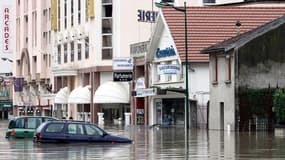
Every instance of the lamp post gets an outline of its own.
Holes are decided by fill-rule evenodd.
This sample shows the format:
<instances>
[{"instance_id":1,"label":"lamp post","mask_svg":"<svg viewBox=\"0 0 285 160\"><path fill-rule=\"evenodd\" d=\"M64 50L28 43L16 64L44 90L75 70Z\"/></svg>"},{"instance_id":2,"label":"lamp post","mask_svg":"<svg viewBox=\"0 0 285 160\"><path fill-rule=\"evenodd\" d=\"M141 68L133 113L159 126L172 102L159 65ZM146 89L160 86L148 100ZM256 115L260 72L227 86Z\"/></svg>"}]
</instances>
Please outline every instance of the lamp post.
<instances>
[{"instance_id":1,"label":"lamp post","mask_svg":"<svg viewBox=\"0 0 285 160\"><path fill-rule=\"evenodd\" d=\"M187 14L186 1L184 2L184 6L183 8L179 8L174 6L173 5L166 2L156 2L155 5L160 8L164 7L165 6L169 6L175 9L176 10L184 13L184 26L185 50L185 58L186 56L185 63L185 73L186 71L185 78L185 115L186 113L185 122L185 127L186 129L190 128L189 121L189 93L188 76L188 46L187 29Z\"/></svg>"}]
</instances>

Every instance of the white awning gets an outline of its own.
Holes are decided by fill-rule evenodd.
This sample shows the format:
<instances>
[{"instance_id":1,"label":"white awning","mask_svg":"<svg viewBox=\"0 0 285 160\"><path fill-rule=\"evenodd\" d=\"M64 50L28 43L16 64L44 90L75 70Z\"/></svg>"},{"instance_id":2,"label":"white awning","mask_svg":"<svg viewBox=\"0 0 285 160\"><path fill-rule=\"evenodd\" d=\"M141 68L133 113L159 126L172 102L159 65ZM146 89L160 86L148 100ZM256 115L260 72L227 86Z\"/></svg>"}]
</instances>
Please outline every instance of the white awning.
<instances>
[{"instance_id":1,"label":"white awning","mask_svg":"<svg viewBox=\"0 0 285 160\"><path fill-rule=\"evenodd\" d=\"M118 82L108 81L99 86L94 95L94 100L93 98L94 103L129 103L129 95L128 84L123 84L122 82Z\"/></svg>"},{"instance_id":2,"label":"white awning","mask_svg":"<svg viewBox=\"0 0 285 160\"><path fill-rule=\"evenodd\" d=\"M57 104L67 104L68 102L68 88L66 87L62 88L61 88L55 96L54 103Z\"/></svg>"},{"instance_id":3,"label":"white awning","mask_svg":"<svg viewBox=\"0 0 285 160\"><path fill-rule=\"evenodd\" d=\"M89 85L88 85L84 87L79 86L79 87L74 89L70 94L68 98L68 103L73 104L87 104L91 103L91 98L90 100L91 94L90 90L91 86Z\"/></svg>"}]
</instances>

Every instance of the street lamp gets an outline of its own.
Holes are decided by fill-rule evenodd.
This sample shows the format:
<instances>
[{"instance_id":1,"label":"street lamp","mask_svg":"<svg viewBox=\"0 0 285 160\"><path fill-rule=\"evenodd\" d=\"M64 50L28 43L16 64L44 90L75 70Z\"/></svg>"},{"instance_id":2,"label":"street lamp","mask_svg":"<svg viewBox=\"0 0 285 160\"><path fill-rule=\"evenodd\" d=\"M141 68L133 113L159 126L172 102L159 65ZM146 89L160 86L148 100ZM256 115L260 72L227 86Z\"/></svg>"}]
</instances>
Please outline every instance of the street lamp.
<instances>
[{"instance_id":1,"label":"street lamp","mask_svg":"<svg viewBox=\"0 0 285 160\"><path fill-rule=\"evenodd\" d=\"M183 8L179 8L174 6L173 5L166 2L156 2L155 5L160 8L164 7L165 6L169 6L175 9L176 10L184 13L184 25L185 47L185 57L186 55L185 64L186 71L185 88L185 113L186 111L185 128L189 129L188 128L190 127L189 122L189 102L188 104L189 97L189 93L188 76L188 47L187 30L187 14L186 1L184 2L184 6Z\"/></svg>"}]
</instances>

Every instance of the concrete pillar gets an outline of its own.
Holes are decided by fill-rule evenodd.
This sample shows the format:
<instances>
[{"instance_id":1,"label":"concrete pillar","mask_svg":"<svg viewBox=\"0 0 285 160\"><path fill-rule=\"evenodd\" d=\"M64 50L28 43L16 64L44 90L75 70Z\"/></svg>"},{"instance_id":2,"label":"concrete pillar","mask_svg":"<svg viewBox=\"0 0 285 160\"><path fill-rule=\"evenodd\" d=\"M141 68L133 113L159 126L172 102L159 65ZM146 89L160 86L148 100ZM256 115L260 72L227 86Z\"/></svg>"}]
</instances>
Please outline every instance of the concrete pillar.
<instances>
[{"instance_id":1,"label":"concrete pillar","mask_svg":"<svg viewBox=\"0 0 285 160\"><path fill-rule=\"evenodd\" d=\"M130 123L131 113L127 112L125 114L125 124L126 126L130 125Z\"/></svg>"},{"instance_id":2,"label":"concrete pillar","mask_svg":"<svg viewBox=\"0 0 285 160\"><path fill-rule=\"evenodd\" d=\"M104 123L104 117L103 119L104 113L100 112L97 113L98 117L98 123L99 125L103 125Z\"/></svg>"}]
</instances>

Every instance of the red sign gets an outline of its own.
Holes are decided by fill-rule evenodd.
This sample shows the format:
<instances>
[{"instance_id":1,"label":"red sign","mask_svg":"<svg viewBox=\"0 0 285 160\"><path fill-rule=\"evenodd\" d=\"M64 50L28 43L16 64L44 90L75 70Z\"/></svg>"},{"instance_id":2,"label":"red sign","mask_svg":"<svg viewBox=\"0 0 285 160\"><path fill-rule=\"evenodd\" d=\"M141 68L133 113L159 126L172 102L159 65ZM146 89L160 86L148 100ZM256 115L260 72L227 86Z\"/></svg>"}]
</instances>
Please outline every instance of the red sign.
<instances>
[{"instance_id":1,"label":"red sign","mask_svg":"<svg viewBox=\"0 0 285 160\"><path fill-rule=\"evenodd\" d=\"M3 27L4 34L3 32L4 36L4 51L9 51L10 47L9 49L9 40L10 36L9 29L11 28L9 28L10 12L9 8L4 8L4 29Z\"/></svg>"}]
</instances>

